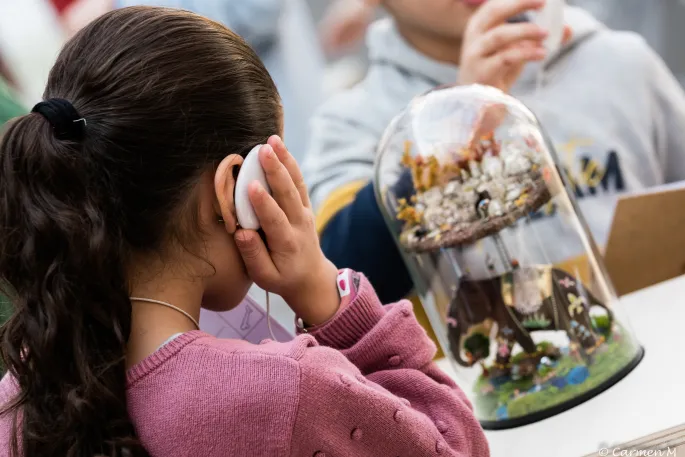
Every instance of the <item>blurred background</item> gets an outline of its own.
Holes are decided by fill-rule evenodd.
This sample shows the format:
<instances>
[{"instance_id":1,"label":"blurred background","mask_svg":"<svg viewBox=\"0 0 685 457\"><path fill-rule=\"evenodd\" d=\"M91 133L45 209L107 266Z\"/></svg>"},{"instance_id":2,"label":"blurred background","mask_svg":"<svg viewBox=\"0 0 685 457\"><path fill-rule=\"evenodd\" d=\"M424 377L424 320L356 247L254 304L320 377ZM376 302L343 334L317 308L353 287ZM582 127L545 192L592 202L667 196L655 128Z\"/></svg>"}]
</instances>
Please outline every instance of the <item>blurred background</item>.
<instances>
[{"instance_id":1,"label":"blurred background","mask_svg":"<svg viewBox=\"0 0 685 457\"><path fill-rule=\"evenodd\" d=\"M0 0L0 75L14 89L19 100L30 106L40 97L46 75L62 43L73 33L99 15L113 8L137 4L184 7L224 23L238 32L246 27L234 27L232 14L239 13L247 18L251 9L255 12L248 27L259 27L259 12L269 5L286 5L281 11L281 25L279 41L285 43L276 52L287 56L291 66L309 65L308 76L310 89L314 80L321 90L321 97L315 97L312 103L316 103L342 89L354 84L363 77L366 69L366 55L363 22L382 16L382 9L376 9L368 17L358 11L365 0L127 0ZM639 32L656 51L661 54L681 82L685 82L685 54L681 52L681 25L685 19L685 0L567 0L567 3L585 8L611 28ZM338 43L332 46L330 40L337 34ZM307 52L299 49L302 44L307 44ZM313 58L303 59L309 53Z\"/></svg>"},{"instance_id":2,"label":"blurred background","mask_svg":"<svg viewBox=\"0 0 685 457\"><path fill-rule=\"evenodd\" d=\"M92 19L114 7L135 4L145 4L183 7L188 3L181 0L169 0L130 2L123 1L118 5L112 0L0 0L0 74L12 87L20 101L31 106L41 94L47 73L60 47L69 36ZM365 68L365 52L362 39L358 43L341 50L333 50L323 56L326 64L321 81L323 93L328 94L354 83L363 76ZM335 0L284 0L289 6L289 14L284 14L284 21L297 26L290 29L291 34L302 33L303 28L311 27L310 37L314 38L322 21ZM207 4L210 10L216 2L197 2L193 5ZM207 11L206 16L212 17L212 11ZM239 0L247 4L254 0ZM358 0L350 0L351 5ZM222 19L215 16L216 21Z\"/></svg>"}]
</instances>

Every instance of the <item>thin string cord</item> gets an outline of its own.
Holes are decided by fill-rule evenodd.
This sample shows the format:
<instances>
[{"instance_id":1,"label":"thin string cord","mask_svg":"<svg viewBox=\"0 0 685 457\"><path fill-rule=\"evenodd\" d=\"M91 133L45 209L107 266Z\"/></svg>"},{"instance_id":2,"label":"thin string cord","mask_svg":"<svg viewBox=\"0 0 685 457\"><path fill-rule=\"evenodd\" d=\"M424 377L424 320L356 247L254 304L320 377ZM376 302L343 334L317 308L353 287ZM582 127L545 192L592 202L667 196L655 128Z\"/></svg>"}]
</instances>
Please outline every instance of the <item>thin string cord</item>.
<instances>
[{"instance_id":1,"label":"thin string cord","mask_svg":"<svg viewBox=\"0 0 685 457\"><path fill-rule=\"evenodd\" d=\"M198 321L188 313L182 309L169 303L157 300L147 298L135 297L130 297L131 302L132 301L144 302L161 305L172 309L184 315L193 322L197 329L199 330L200 326Z\"/></svg>"},{"instance_id":2,"label":"thin string cord","mask_svg":"<svg viewBox=\"0 0 685 457\"><path fill-rule=\"evenodd\" d=\"M545 75L545 71L544 64L541 64L539 69L538 69L536 73L534 95L536 98L540 96L543 88Z\"/></svg>"},{"instance_id":3,"label":"thin string cord","mask_svg":"<svg viewBox=\"0 0 685 457\"><path fill-rule=\"evenodd\" d=\"M270 296L268 291L265 291L266 299L267 322L268 330L272 339L277 342L278 342L277 338L276 338L272 329L271 323L270 310Z\"/></svg>"},{"instance_id":4,"label":"thin string cord","mask_svg":"<svg viewBox=\"0 0 685 457\"><path fill-rule=\"evenodd\" d=\"M151 299L139 297L130 297L130 300L133 301L144 302L156 304L170 308L184 315L193 322L197 329L199 330L200 327L199 322L188 313L180 308L173 305L169 303L158 300ZM271 325L270 308L270 296L268 292L269 291L265 291L266 297L267 324L268 330L270 335L274 341L279 342L275 336Z\"/></svg>"}]
</instances>

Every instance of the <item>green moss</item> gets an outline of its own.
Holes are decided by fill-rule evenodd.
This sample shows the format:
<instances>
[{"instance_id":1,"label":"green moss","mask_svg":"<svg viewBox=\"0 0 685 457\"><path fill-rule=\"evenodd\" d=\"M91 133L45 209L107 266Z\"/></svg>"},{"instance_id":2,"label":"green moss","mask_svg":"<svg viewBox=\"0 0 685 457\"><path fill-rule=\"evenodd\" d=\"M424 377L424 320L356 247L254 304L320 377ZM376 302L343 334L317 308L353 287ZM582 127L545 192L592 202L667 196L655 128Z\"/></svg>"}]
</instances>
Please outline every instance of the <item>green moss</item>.
<instances>
[{"instance_id":1,"label":"green moss","mask_svg":"<svg viewBox=\"0 0 685 457\"><path fill-rule=\"evenodd\" d=\"M472 335L465 340L464 345L464 349L468 352L472 354L479 354L479 359L485 359L489 357L490 339L482 333L477 332Z\"/></svg>"},{"instance_id":2,"label":"green moss","mask_svg":"<svg viewBox=\"0 0 685 457\"><path fill-rule=\"evenodd\" d=\"M538 343L537 346L538 351L545 353L551 348L554 348L553 344L549 342L545 341Z\"/></svg>"},{"instance_id":3,"label":"green moss","mask_svg":"<svg viewBox=\"0 0 685 457\"><path fill-rule=\"evenodd\" d=\"M608 316L604 315L592 316L592 324L595 329L601 334L606 335L610 333L611 328L611 322Z\"/></svg>"},{"instance_id":4,"label":"green moss","mask_svg":"<svg viewBox=\"0 0 685 457\"><path fill-rule=\"evenodd\" d=\"M475 398L474 406L476 411L478 411L482 418L483 417L492 418L496 417L496 412L499 405L499 400L497 394L489 394L485 395L480 395Z\"/></svg>"},{"instance_id":5,"label":"green moss","mask_svg":"<svg viewBox=\"0 0 685 457\"><path fill-rule=\"evenodd\" d=\"M538 392L528 393L524 396L513 399L513 395L516 389L522 392L527 392L533 387L534 383L532 379L523 379L516 381L510 381L498 387L492 392L484 395L480 393L482 389L489 381L481 378L477 383L476 398L475 404L479 418L483 420L496 420L496 412L498 405L506 405L509 418L521 417L561 404L601 385L632 361L635 354L634 346L628 341L624 340L616 341L610 338L602 352L596 354L594 362L588 366L589 376L581 385L568 385L560 389L556 387L548 385ZM538 372L538 376L546 376L552 370L556 371L556 376L565 377L572 368L582 365L578 360L568 356L562 356L555 368L544 367ZM537 347L542 350L541 346L550 347L550 343L541 343Z\"/></svg>"},{"instance_id":6,"label":"green moss","mask_svg":"<svg viewBox=\"0 0 685 457\"><path fill-rule=\"evenodd\" d=\"M521 351L511 357L511 363L515 364L519 363L528 358L529 358L529 354L525 353L526 352ZM551 343L547 342L539 342L536 347L539 352L543 353L547 353L549 349L555 347Z\"/></svg>"},{"instance_id":7,"label":"green moss","mask_svg":"<svg viewBox=\"0 0 685 457\"><path fill-rule=\"evenodd\" d=\"M540 377L544 377L551 373L555 368L547 366L543 366L538 370L538 374Z\"/></svg>"}]
</instances>

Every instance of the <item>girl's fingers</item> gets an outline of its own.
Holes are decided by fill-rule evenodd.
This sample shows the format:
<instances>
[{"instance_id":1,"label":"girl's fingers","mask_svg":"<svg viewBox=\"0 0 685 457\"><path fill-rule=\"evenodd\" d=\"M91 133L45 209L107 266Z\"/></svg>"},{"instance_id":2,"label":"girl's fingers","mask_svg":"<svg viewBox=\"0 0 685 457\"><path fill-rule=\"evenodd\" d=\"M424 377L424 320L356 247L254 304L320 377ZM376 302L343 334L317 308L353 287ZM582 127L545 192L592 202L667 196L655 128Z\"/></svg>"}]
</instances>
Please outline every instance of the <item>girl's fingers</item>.
<instances>
[{"instance_id":1,"label":"girl's fingers","mask_svg":"<svg viewBox=\"0 0 685 457\"><path fill-rule=\"evenodd\" d=\"M272 191L273 197L285 214L290 222L295 223L300 222L303 215L303 206L300 195L287 169L281 162L275 153L272 145L265 145L259 151L259 159L266 176L267 181Z\"/></svg>"},{"instance_id":2,"label":"girl's fingers","mask_svg":"<svg viewBox=\"0 0 685 457\"><path fill-rule=\"evenodd\" d=\"M479 44L479 48L476 52L482 56L490 56L497 53L515 43L525 40L542 41L548 34L548 32L536 24L530 23L518 23L516 24L504 24L487 31L482 37Z\"/></svg>"},{"instance_id":3,"label":"girl's fingers","mask_svg":"<svg viewBox=\"0 0 685 457\"><path fill-rule=\"evenodd\" d=\"M234 237L235 242L245 265L248 275L252 280L261 284L277 281L279 274L277 269L272 260L264 243L256 231L240 229L236 233Z\"/></svg>"},{"instance_id":4,"label":"girl's fingers","mask_svg":"<svg viewBox=\"0 0 685 457\"><path fill-rule=\"evenodd\" d=\"M261 228L265 233L270 250L283 252L292 248L292 227L285 213L271 195L264 189L262 185L255 181L249 185L248 194L256 215L259 220Z\"/></svg>"},{"instance_id":5,"label":"girl's fingers","mask_svg":"<svg viewBox=\"0 0 685 457\"><path fill-rule=\"evenodd\" d=\"M281 163L285 166L300 195L302 203L305 207L310 208L311 206L307 188L302 173L298 164L294 157L289 152L281 138L275 135L270 137L267 144L268 144L272 147Z\"/></svg>"},{"instance_id":6,"label":"girl's fingers","mask_svg":"<svg viewBox=\"0 0 685 457\"><path fill-rule=\"evenodd\" d=\"M545 0L491 0L484 3L470 21L469 27L472 32L484 33L494 27L505 22L510 18L531 10L538 9L545 5Z\"/></svg>"}]
</instances>

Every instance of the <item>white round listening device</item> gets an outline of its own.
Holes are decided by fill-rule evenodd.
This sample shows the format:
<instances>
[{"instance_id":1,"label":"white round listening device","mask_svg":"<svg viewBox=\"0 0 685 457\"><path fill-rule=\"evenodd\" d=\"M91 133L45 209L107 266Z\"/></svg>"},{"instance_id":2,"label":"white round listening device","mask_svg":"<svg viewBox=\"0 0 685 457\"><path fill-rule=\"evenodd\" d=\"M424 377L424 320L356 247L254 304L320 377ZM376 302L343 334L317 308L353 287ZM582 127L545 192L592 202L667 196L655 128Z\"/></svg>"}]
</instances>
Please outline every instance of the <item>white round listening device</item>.
<instances>
[{"instance_id":1,"label":"white round listening device","mask_svg":"<svg viewBox=\"0 0 685 457\"><path fill-rule=\"evenodd\" d=\"M554 55L561 47L563 38L564 26L564 14L565 0L546 0L544 7L540 10L533 14L532 22L537 24L548 32L548 36L545 40L544 45L549 55Z\"/></svg>"},{"instance_id":2,"label":"white round listening device","mask_svg":"<svg viewBox=\"0 0 685 457\"><path fill-rule=\"evenodd\" d=\"M235 187L234 197L237 219L241 228L246 229L256 230L260 228L260 224L249 198L248 190L249 184L255 181L260 183L266 191L270 194L271 190L269 186L263 169L259 160L259 151L263 145L257 145L246 156L238 174Z\"/></svg>"}]
</instances>

